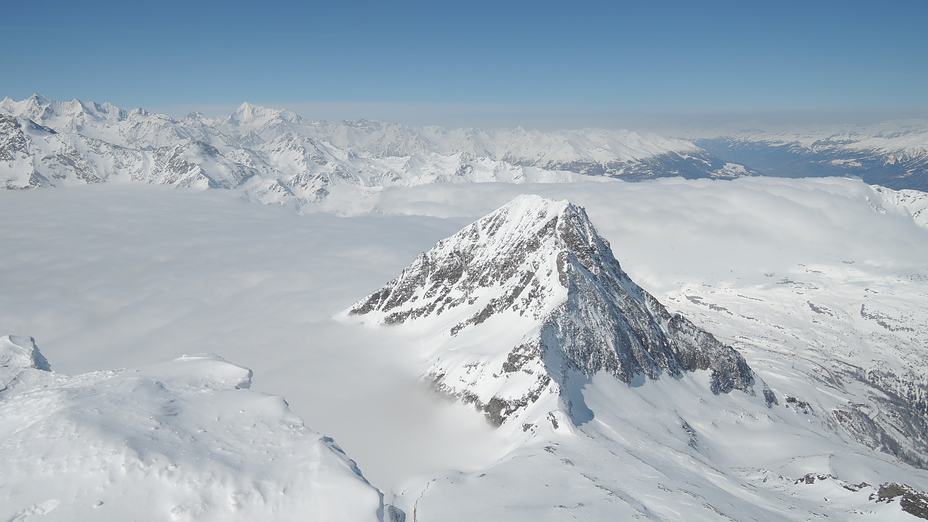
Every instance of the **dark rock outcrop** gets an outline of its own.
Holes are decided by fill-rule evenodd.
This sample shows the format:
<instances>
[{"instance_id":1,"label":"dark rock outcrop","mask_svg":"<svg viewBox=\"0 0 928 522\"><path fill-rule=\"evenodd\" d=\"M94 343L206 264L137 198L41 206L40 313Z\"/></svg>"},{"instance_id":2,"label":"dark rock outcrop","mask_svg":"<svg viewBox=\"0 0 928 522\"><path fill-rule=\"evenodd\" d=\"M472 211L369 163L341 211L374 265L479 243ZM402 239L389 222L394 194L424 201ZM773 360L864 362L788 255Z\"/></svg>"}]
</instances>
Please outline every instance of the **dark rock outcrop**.
<instances>
[{"instance_id":1,"label":"dark rock outcrop","mask_svg":"<svg viewBox=\"0 0 928 522\"><path fill-rule=\"evenodd\" d=\"M523 339L514 346L500 346L497 355L475 358L467 371L460 372L439 355L428 376L438 390L458 397L484 411L494 424L500 424L537 401L548 390L559 395L569 414L581 397L567 393L569 379L589 379L603 371L628 384L668 376L676 379L686 372L709 370L711 391L717 394L738 390L754 395L755 375L741 355L679 314L673 314L628 277L615 258L608 242L598 234L583 209L566 202L555 202L535 196L522 196L450 237L419 257L397 278L352 306L348 315L365 316L379 324L443 324L440 334L466 346L466 336L485 323L503 331L525 327ZM489 394L487 381L499 381L499 385L518 376L521 393ZM777 400L766 388L763 396L769 404Z\"/></svg>"}]
</instances>

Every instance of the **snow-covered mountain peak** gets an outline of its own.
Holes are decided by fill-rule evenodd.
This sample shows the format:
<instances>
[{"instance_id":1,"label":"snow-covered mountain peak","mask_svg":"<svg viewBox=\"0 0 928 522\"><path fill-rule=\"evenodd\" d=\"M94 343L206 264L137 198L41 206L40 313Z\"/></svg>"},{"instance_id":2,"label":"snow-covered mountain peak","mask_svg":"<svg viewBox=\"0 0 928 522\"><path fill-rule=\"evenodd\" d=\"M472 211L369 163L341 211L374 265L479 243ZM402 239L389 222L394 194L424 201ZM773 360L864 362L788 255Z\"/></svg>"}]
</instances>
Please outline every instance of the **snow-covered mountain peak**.
<instances>
[{"instance_id":1,"label":"snow-covered mountain peak","mask_svg":"<svg viewBox=\"0 0 928 522\"><path fill-rule=\"evenodd\" d=\"M500 129L496 130L423 128L365 120L331 123L306 121L293 112L244 103L231 115L209 118L194 114L179 120L141 110L126 111L107 103L59 102L36 95L18 102L8 98L0 102L0 115L27 120L56 131L57 136L34 139L21 131L30 123L9 121L0 128L0 186L19 188L102 182L113 179L196 187L221 172L235 172L236 183L205 183L209 186L242 189L255 201L297 204L319 203L340 186L366 188L441 182L565 182L596 175L633 181L669 176L729 178L753 174L743 166L723 162L688 142L625 131L587 130L548 132ZM195 140L214 146L217 153L179 161L175 152Z\"/></svg>"},{"instance_id":2,"label":"snow-covered mountain peak","mask_svg":"<svg viewBox=\"0 0 928 522\"><path fill-rule=\"evenodd\" d=\"M533 299L525 299L523 308L515 301L506 303L505 309L514 306L524 314L538 316L551 307L554 301L563 298L566 287L557 274L559 253L571 248L560 233L588 221L583 210L565 201L553 201L533 195L522 195L450 237L440 241L428 252L421 255L398 279L354 306L350 313L357 315L367 315L371 321L381 324L399 324L414 320L421 322L437 319L444 325L454 310L458 312L472 308L478 303L485 304L499 296L500 290L515 284L520 294L530 280L544 294L533 294ZM464 317L449 330L452 335L478 319ZM502 311L501 302L497 299L493 304Z\"/></svg>"},{"instance_id":3,"label":"snow-covered mountain peak","mask_svg":"<svg viewBox=\"0 0 928 522\"><path fill-rule=\"evenodd\" d=\"M888 211L887 207L898 213L910 216L915 223L928 229L928 193L922 191L907 189L895 190L877 185L870 186L876 197L870 200L872 208L880 213L884 213Z\"/></svg>"},{"instance_id":4,"label":"snow-covered mountain peak","mask_svg":"<svg viewBox=\"0 0 928 522\"><path fill-rule=\"evenodd\" d=\"M31 119L37 122L41 119L55 114L55 107L61 102L56 102L48 99L38 94L33 95L21 101L15 101L8 98L4 99L0 106L0 111L8 115L16 117L23 117Z\"/></svg>"},{"instance_id":5,"label":"snow-covered mountain peak","mask_svg":"<svg viewBox=\"0 0 928 522\"><path fill-rule=\"evenodd\" d=\"M53 127L59 130L65 130L73 132L81 132L86 126L115 125L124 121L130 114L138 116L134 111L130 113L109 103L85 102L75 99L65 102L55 101L34 93L32 96L21 101L16 102L7 98L0 102L0 113L31 120L36 123Z\"/></svg>"},{"instance_id":6,"label":"snow-covered mountain peak","mask_svg":"<svg viewBox=\"0 0 928 522\"><path fill-rule=\"evenodd\" d=\"M294 113L290 111L278 109L273 109L262 106L254 105L246 102L239 106L236 110L227 120L230 124L238 126L243 126L251 128L258 128L276 120L293 123L298 122L300 118Z\"/></svg>"},{"instance_id":7,"label":"snow-covered mountain peak","mask_svg":"<svg viewBox=\"0 0 928 522\"><path fill-rule=\"evenodd\" d=\"M755 375L740 355L678 314L674 316L626 275L612 253L609 243L599 235L583 209L570 203L523 195L424 252L397 278L351 307L346 315L362 317L373 324L401 325L415 330L432 350L427 377L439 391L473 404L498 426L514 416L531 425L558 409L580 424L589 418L577 385L603 371L629 385L698 370L709 370L709 388L714 394L739 390L754 395ZM764 389L768 404L776 399Z\"/></svg>"}]
</instances>

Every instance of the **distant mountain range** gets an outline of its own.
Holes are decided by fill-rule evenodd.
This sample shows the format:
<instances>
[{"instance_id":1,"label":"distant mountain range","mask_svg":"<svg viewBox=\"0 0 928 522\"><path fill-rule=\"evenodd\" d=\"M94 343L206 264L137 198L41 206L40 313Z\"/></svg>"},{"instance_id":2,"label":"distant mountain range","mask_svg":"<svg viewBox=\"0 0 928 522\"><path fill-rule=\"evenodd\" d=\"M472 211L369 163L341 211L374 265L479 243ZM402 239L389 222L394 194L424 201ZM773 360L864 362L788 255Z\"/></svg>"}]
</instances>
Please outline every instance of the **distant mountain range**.
<instances>
[{"instance_id":1,"label":"distant mountain range","mask_svg":"<svg viewBox=\"0 0 928 522\"><path fill-rule=\"evenodd\" d=\"M292 112L243 103L232 115L210 118L194 112L182 119L77 100L61 102L34 95L22 101L0 100L0 186L11 189L122 181L190 187L240 189L256 202L301 205L325 200L331 191L345 186L366 190L440 182L566 182L605 177L634 182L664 177L731 179L754 174L787 177L849 176L889 188L928 191L928 122L904 121L865 127L806 128L788 132L742 131L710 134L691 141L623 130L581 129L545 133L521 129L445 129L438 127L414 127L363 120L334 123L307 120Z\"/></svg>"},{"instance_id":2,"label":"distant mountain range","mask_svg":"<svg viewBox=\"0 0 928 522\"><path fill-rule=\"evenodd\" d=\"M0 102L0 183L8 189L104 182L114 180L210 188L241 188L258 202L303 203L323 200L334 187L347 185L369 188L437 182L556 182L603 176L635 181L670 176L693 178L731 178L754 174L743 166L719 160L691 142L626 131L585 130L544 133L522 129L502 130L419 128L363 120L337 123L312 122L288 111L243 104L233 115L211 119L195 113L179 120L138 109L129 111L110 105L78 101L58 102L36 95L18 102L7 98Z\"/></svg>"},{"instance_id":3,"label":"distant mountain range","mask_svg":"<svg viewBox=\"0 0 928 522\"><path fill-rule=\"evenodd\" d=\"M928 121L893 121L867 126L808 127L782 132L767 132L752 130L720 134L714 137L696 139L695 143L715 156L747 165L763 175L794 178L801 177L847 176L860 177L864 182L894 189L915 189L928 192Z\"/></svg>"}]
</instances>

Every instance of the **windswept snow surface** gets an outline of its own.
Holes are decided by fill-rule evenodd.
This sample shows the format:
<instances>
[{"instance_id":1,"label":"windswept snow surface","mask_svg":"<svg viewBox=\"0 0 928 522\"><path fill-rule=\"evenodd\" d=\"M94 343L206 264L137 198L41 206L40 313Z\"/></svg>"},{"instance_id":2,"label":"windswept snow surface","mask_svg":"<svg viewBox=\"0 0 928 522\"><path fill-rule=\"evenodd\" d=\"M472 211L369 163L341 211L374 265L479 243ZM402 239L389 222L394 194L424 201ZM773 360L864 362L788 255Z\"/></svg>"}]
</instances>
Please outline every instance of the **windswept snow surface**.
<instances>
[{"instance_id":1,"label":"windswept snow surface","mask_svg":"<svg viewBox=\"0 0 928 522\"><path fill-rule=\"evenodd\" d=\"M669 180L631 184L441 184L387 188L341 212L298 215L290 209L251 204L234 192L178 190L147 186L93 185L45 191L0 191L0 288L0 324L5 332L34 336L62 379L129 379L133 370L99 373L99 369L148 367L192 353L213 353L254 370L252 390L286 397L294 413L312 429L334 438L371 482L411 520L727 520L804 520L826 516L843 520L911 520L897 501L876 503L877 485L893 480L928 492L928 472L906 464L926 454L918 435L906 432L919 419L898 417L900 397L917 407L928 365L928 232L896 198L858 181L831 178L811 180L748 178L725 182ZM779 398L776 406L740 392L712 395L706 372L631 387L601 373L579 390L593 417L529 432L513 424L494 429L471 406L435 398L418 379L429 363L417 336L401 329L341 323L332 317L394 277L420 254L523 192L582 205L630 278L666 305L737 349ZM82 485L61 475L55 494L42 497L9 490L15 508L6 518L62 513L65 495ZM859 430L865 416L898 444L895 454ZM141 474L111 485L129 492L157 476ZM255 391L229 389L192 395L207 403L211 395L249 396ZM211 464L190 473L225 473ZM276 470L255 470L254 477L276 474ZM132 431L149 426L141 416ZM189 519L214 516L188 511ZM23 452L40 443L24 441Z\"/></svg>"},{"instance_id":2,"label":"windswept snow surface","mask_svg":"<svg viewBox=\"0 0 928 522\"><path fill-rule=\"evenodd\" d=\"M378 520L383 508L379 491L369 485L357 469L332 440L305 428L280 397L248 391L253 373L213 355L185 355L171 361L132 369L100 371L73 376L53 372L31 338L7 336L0 338L0 442L0 519L22 521L49 515L58 520L339 520Z\"/></svg>"}]
</instances>

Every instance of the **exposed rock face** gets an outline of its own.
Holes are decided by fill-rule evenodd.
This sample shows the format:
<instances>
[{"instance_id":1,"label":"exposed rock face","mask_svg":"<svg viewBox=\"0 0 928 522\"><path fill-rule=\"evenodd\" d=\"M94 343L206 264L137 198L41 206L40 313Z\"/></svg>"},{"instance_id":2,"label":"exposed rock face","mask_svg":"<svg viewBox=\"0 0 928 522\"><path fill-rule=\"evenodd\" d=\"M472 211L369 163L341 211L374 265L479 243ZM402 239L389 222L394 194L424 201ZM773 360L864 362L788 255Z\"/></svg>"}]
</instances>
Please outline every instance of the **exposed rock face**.
<instances>
[{"instance_id":1,"label":"exposed rock face","mask_svg":"<svg viewBox=\"0 0 928 522\"><path fill-rule=\"evenodd\" d=\"M444 346L435 356L428 376L439 390L473 403L498 425L550 394L557 397L576 422L584 418L571 379L588 379L603 371L630 385L663 376L678 377L687 371L708 370L714 394L740 390L753 395L754 374L741 355L680 315L669 313L658 301L631 280L615 258L607 241L600 237L582 208L533 196L522 196L443 241L416 259L400 276L350 308L348 314L364 316L379 324L415 324L436 332ZM765 393L768 402L776 399Z\"/></svg>"},{"instance_id":2,"label":"exposed rock face","mask_svg":"<svg viewBox=\"0 0 928 522\"><path fill-rule=\"evenodd\" d=\"M902 497L900 500L900 506L904 512L908 513L916 517L928 520L928 493L920 492L905 484L891 483L885 483L880 486L877 495L876 502L890 502L898 497Z\"/></svg>"},{"instance_id":3,"label":"exposed rock face","mask_svg":"<svg viewBox=\"0 0 928 522\"><path fill-rule=\"evenodd\" d=\"M888 453L913 466L928 469L928 399L928 385L924 376L909 372L899 374L881 370L862 371L858 368L835 372L843 384L861 383L869 388L866 393L869 404L858 404L852 403L831 412L838 424L852 435L856 441L883 452Z\"/></svg>"}]
</instances>

